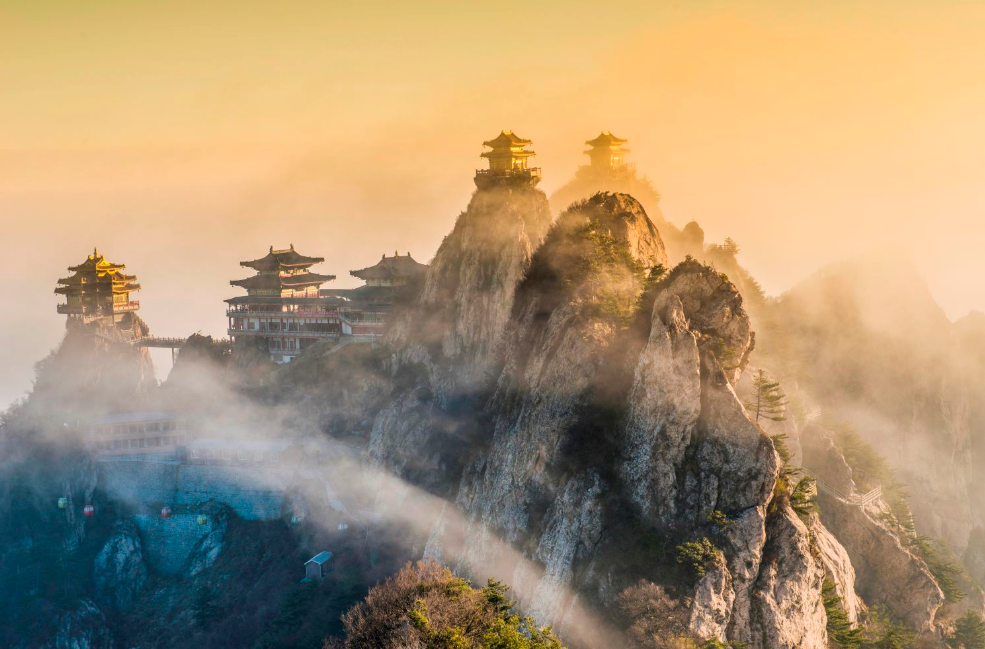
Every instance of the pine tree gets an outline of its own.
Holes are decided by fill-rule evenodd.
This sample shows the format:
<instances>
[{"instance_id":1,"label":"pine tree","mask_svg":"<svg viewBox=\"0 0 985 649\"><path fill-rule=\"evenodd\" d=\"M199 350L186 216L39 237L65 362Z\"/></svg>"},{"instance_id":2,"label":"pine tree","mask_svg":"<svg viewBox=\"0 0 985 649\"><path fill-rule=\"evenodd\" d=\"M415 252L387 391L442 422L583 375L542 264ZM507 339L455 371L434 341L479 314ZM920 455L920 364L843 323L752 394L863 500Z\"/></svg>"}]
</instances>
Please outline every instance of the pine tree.
<instances>
[{"instance_id":1,"label":"pine tree","mask_svg":"<svg viewBox=\"0 0 985 649\"><path fill-rule=\"evenodd\" d=\"M761 418L773 421L784 421L787 402L779 382L770 380L763 369L759 369L753 379L753 383L755 391L753 398L745 404L747 410L755 413L755 422L759 422Z\"/></svg>"},{"instance_id":2,"label":"pine tree","mask_svg":"<svg viewBox=\"0 0 985 649\"><path fill-rule=\"evenodd\" d=\"M822 586L822 598L827 617L827 629L830 640L838 647L842 649L859 649L863 641L863 635L861 630L853 626L842 606L842 599L837 593L835 584L826 578Z\"/></svg>"},{"instance_id":3,"label":"pine tree","mask_svg":"<svg viewBox=\"0 0 985 649\"><path fill-rule=\"evenodd\" d=\"M955 622L955 628L953 633L947 641L948 646L958 649L985 649L985 622L979 614L969 610Z\"/></svg>"}]
</instances>

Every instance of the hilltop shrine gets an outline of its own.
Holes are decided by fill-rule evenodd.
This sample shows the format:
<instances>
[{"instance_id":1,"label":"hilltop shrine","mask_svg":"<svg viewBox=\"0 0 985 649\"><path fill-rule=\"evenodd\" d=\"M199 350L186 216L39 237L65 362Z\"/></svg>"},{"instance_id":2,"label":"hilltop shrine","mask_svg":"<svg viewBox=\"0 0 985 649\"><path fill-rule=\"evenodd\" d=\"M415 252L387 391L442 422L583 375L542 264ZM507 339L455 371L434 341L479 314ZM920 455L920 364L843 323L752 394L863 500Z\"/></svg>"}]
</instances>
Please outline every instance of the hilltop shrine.
<instances>
[{"instance_id":1,"label":"hilltop shrine","mask_svg":"<svg viewBox=\"0 0 985 649\"><path fill-rule=\"evenodd\" d=\"M624 147L628 140L614 136L611 132L604 131L597 137L584 143L591 148L583 152L589 156L590 164L582 169L594 176L611 178L616 177L625 177L635 173L635 167L625 162L625 155L630 151Z\"/></svg>"},{"instance_id":2,"label":"hilltop shrine","mask_svg":"<svg viewBox=\"0 0 985 649\"><path fill-rule=\"evenodd\" d=\"M526 148L532 141L517 136L511 131L503 131L496 138L482 143L493 150L479 154L489 160L489 169L476 171L475 182L480 189L504 185L523 185L536 186L541 179L540 168L528 167L528 159L536 154Z\"/></svg>"},{"instance_id":3,"label":"hilltop shrine","mask_svg":"<svg viewBox=\"0 0 985 649\"><path fill-rule=\"evenodd\" d=\"M255 270L257 274L246 279L229 281L231 285L246 289L247 295L227 299L228 334L235 342L238 338L251 337L264 341L272 359L277 363L288 362L310 345L325 340L337 340L341 332L339 313L340 299L320 296L319 289L323 283L336 279L334 275L323 275L311 272L310 267L325 260L321 257L309 257L296 252L292 243L289 249L276 250L271 246L267 255L256 260L239 262L241 266Z\"/></svg>"},{"instance_id":4,"label":"hilltop shrine","mask_svg":"<svg viewBox=\"0 0 985 649\"><path fill-rule=\"evenodd\" d=\"M55 293L66 296L66 303L57 305L57 312L87 323L102 318L112 318L114 323L119 323L123 316L139 310L139 302L130 300L130 292L141 290L135 275L124 274L126 265L111 263L95 249L82 263L68 268L72 275L58 280Z\"/></svg>"}]
</instances>

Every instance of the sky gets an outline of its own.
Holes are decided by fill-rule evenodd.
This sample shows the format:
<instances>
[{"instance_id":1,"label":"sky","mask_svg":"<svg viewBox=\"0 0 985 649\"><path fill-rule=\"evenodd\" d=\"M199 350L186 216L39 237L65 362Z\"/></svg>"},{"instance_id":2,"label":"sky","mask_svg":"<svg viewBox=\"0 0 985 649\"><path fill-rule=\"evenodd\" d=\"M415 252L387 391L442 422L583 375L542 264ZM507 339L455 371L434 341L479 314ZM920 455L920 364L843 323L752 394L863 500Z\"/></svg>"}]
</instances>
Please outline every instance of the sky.
<instances>
[{"instance_id":1,"label":"sky","mask_svg":"<svg viewBox=\"0 0 985 649\"><path fill-rule=\"evenodd\" d=\"M678 226L697 219L711 242L733 237L743 250L740 259L773 295L781 293L827 264L886 246L899 247L917 267L951 319L985 308L985 197L985 83L984 3L977 2L766 2L393 2L117 0L0 0L0 238L9 271L0 286L0 408L29 390L33 364L59 343L65 319L55 313L54 282L95 247L141 279L141 314L156 335L225 334L224 299L240 293L227 282L247 276L237 263L293 243L302 253L326 257L318 272L338 275L337 288L359 285L348 273L397 250L427 262L469 200L482 142L506 128L532 140L548 194L571 178L582 159L583 142L608 129L629 140L630 158L661 192L663 214ZM169 366L167 353L156 356L162 376Z\"/></svg>"}]
</instances>

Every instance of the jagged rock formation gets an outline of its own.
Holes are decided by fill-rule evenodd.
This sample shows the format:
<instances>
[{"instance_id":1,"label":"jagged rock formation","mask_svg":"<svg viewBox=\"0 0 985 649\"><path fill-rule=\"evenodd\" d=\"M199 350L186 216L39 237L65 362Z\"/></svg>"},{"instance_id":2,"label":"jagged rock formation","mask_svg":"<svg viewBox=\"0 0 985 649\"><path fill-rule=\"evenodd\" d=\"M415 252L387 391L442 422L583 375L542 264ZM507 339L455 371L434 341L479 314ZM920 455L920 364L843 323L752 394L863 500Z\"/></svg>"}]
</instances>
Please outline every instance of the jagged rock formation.
<instances>
[{"instance_id":1,"label":"jagged rock formation","mask_svg":"<svg viewBox=\"0 0 985 649\"><path fill-rule=\"evenodd\" d=\"M732 387L746 363L755 341L737 289L726 278L692 260L662 277L649 272L669 263L661 237L637 201L621 194L599 194L565 211L537 250L520 285L505 298L511 309L483 322L483 340L502 340L502 346L484 345L481 356L462 356L457 345L455 304L475 305L485 294L465 295L456 277L429 276L431 294L456 295L437 323L430 315L410 313L391 337L396 365L414 359L421 363L416 371L394 376L404 384L377 418L373 441L377 459L404 475L417 450L458 426L484 430L463 473L455 500L470 522L460 538L446 531L447 519L438 522L427 548L475 575L490 565L515 565L512 581L525 593L524 604L541 622L566 624L574 592L583 592L603 604L653 566L636 564L625 570L646 539L693 538L707 532L710 514L723 511L733 521L721 535L722 557L703 579L689 586L692 605L688 623L693 633L751 642L754 647L820 648L826 644L825 617L820 598L823 567L806 527L774 491L779 466L772 442L747 416ZM431 270L460 266L456 260L477 254L461 239L439 251ZM450 386L482 406L470 412L438 409ZM461 375L433 363L439 344L444 353L457 354L467 368ZM470 368L501 368L489 394ZM637 534L608 530L613 521L636 517L640 524ZM499 537L522 551L540 570L504 554ZM411 340L409 331L434 331L431 348Z\"/></svg>"},{"instance_id":2,"label":"jagged rock formation","mask_svg":"<svg viewBox=\"0 0 985 649\"><path fill-rule=\"evenodd\" d=\"M375 420L370 443L371 455L401 475L432 489L439 489L459 470L459 456L467 445L469 431L458 428L450 413L470 406L467 396L481 391L490 383L505 340L505 325L512 311L514 290L528 268L534 249L546 233L551 218L544 193L529 187L478 190L465 212L460 215L451 234L445 238L428 270L418 302L396 316L388 334L388 343L396 350L392 358L393 396Z\"/></svg>"},{"instance_id":3,"label":"jagged rock formation","mask_svg":"<svg viewBox=\"0 0 985 649\"><path fill-rule=\"evenodd\" d=\"M114 532L97 556L93 565L93 581L96 600L104 606L121 610L129 609L147 581L147 569L143 560L141 542L135 526L129 521L117 521Z\"/></svg>"}]
</instances>

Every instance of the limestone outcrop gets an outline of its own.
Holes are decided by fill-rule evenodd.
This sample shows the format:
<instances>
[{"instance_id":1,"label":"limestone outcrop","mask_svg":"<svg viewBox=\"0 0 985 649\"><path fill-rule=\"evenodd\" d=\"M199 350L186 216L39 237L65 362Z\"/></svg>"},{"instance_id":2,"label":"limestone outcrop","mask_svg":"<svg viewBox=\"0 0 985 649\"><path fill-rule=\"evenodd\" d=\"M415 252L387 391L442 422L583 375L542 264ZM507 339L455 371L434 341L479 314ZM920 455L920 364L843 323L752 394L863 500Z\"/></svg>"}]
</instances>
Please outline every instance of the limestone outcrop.
<instances>
[{"instance_id":1,"label":"limestone outcrop","mask_svg":"<svg viewBox=\"0 0 985 649\"><path fill-rule=\"evenodd\" d=\"M147 568L143 559L141 542L135 525L126 519L117 522L113 533L95 559L93 566L93 579L96 601L106 607L121 610L129 609L147 581Z\"/></svg>"},{"instance_id":2,"label":"limestone outcrop","mask_svg":"<svg viewBox=\"0 0 985 649\"><path fill-rule=\"evenodd\" d=\"M418 311L405 314L390 338L395 381L401 385L375 422L372 448L377 461L412 479L422 471L420 449L428 470L443 466L426 452L438 432L445 441L463 429L476 431L457 488L446 487L466 517L465 530L449 534L444 515L428 540L428 552L475 576L492 565L515 585L524 607L542 622L571 627L568 612L578 592L606 607L649 566L625 567L646 543L711 535L709 520L716 513L730 520L719 536L720 556L700 580L687 587L692 605L686 622L695 636L737 640L765 649L825 647L826 633L820 593L824 569L805 525L773 494L780 462L770 439L748 417L733 388L756 342L738 291L727 278L691 259L667 274L668 259L659 233L638 202L626 195L602 193L572 206L559 217L507 299L509 310L493 309L478 337L461 336L458 321L480 302L476 286L435 270L472 258L484 237L448 240L435 258L425 294L448 295L441 324ZM639 521L636 536L611 529L613 522L629 517ZM454 358L473 369L460 373L435 361ZM431 347L414 340L413 331L434 331ZM501 540L520 551L525 561L504 551ZM455 342L478 339L500 343L462 346ZM503 296L506 282L492 281ZM493 381L482 376L495 369Z\"/></svg>"}]
</instances>

